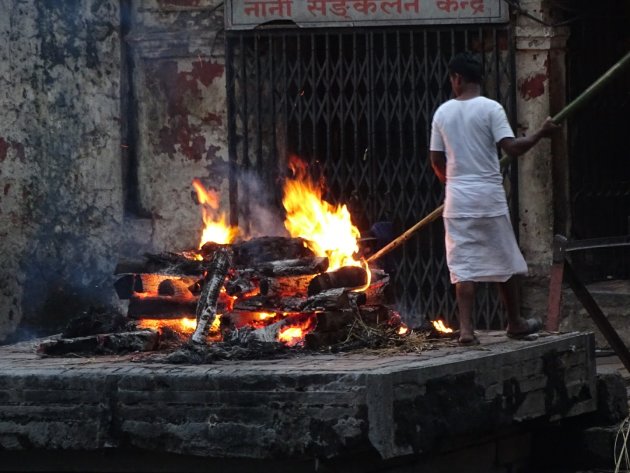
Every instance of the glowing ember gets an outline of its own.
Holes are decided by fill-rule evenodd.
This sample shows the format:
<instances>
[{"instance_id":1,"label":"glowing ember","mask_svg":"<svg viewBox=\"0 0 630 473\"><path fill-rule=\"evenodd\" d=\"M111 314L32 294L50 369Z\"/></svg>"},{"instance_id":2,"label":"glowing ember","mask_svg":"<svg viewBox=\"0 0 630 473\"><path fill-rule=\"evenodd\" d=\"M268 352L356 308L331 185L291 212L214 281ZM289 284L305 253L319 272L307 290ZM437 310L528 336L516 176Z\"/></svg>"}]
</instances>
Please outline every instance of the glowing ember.
<instances>
[{"instance_id":1,"label":"glowing ember","mask_svg":"<svg viewBox=\"0 0 630 473\"><path fill-rule=\"evenodd\" d=\"M446 326L445 325L442 320L433 320L432 323L434 327L438 332L447 333L452 333L453 329Z\"/></svg>"},{"instance_id":2,"label":"glowing ember","mask_svg":"<svg viewBox=\"0 0 630 473\"><path fill-rule=\"evenodd\" d=\"M267 319L276 317L277 314L276 313L258 312L257 315L259 320L265 320Z\"/></svg>"},{"instance_id":3,"label":"glowing ember","mask_svg":"<svg viewBox=\"0 0 630 473\"><path fill-rule=\"evenodd\" d=\"M285 226L292 237L300 237L306 240L309 247L317 256L326 256L330 259L328 271L333 271L343 266L360 266L361 262L354 258L354 254L358 252L358 239L361 233L352 223L350 214L346 206L334 206L322 199L322 186L314 181L308 174L305 164L296 157L292 157L289 164L294 176L286 179L284 190L283 204L286 211Z\"/></svg>"},{"instance_id":4,"label":"glowing ember","mask_svg":"<svg viewBox=\"0 0 630 473\"><path fill-rule=\"evenodd\" d=\"M291 325L288 325L280 329L277 337L278 341L292 347L303 343L305 335L311 331L312 331L316 324L316 320L312 314L302 314L295 317L302 319L298 321L294 320Z\"/></svg>"},{"instance_id":5,"label":"glowing ember","mask_svg":"<svg viewBox=\"0 0 630 473\"><path fill-rule=\"evenodd\" d=\"M290 346L294 346L302 342L304 338L304 332L302 328L298 327L286 327L281 330L278 336L278 340Z\"/></svg>"},{"instance_id":6,"label":"glowing ember","mask_svg":"<svg viewBox=\"0 0 630 473\"><path fill-rule=\"evenodd\" d=\"M227 244L232 242L238 234L238 228L227 226L225 214L219 212L219 197L217 192L207 189L201 184L199 180L195 179L191 182L197 193L197 197L202 209L203 219L205 227L203 231L199 246L200 249L206 242L213 242L221 244Z\"/></svg>"},{"instance_id":7,"label":"glowing ember","mask_svg":"<svg viewBox=\"0 0 630 473\"><path fill-rule=\"evenodd\" d=\"M158 329L168 328L175 331L183 333L192 333L196 327L196 320L189 318L181 318L183 319L165 320L142 319L138 324L138 328L160 330Z\"/></svg>"},{"instance_id":8,"label":"glowing ember","mask_svg":"<svg viewBox=\"0 0 630 473\"><path fill-rule=\"evenodd\" d=\"M398 335L406 335L409 331L408 327L404 324L400 326L398 330Z\"/></svg>"}]
</instances>

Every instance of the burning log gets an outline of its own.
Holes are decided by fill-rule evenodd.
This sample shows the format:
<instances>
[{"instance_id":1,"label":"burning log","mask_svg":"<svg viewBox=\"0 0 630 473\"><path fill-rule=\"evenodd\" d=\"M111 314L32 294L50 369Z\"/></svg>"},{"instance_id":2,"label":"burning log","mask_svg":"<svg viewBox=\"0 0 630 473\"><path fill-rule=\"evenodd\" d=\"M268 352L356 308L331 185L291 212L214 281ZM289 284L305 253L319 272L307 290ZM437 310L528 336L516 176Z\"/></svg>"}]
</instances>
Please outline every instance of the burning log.
<instances>
[{"instance_id":1,"label":"burning log","mask_svg":"<svg viewBox=\"0 0 630 473\"><path fill-rule=\"evenodd\" d=\"M313 252L306 247L305 240L298 238L275 237L270 236L253 239L229 245L233 252L233 266L241 268L246 268L255 265L272 261L297 259L310 257L314 256ZM200 252L205 260L211 259L215 252L226 247L226 245L209 242L202 246Z\"/></svg>"},{"instance_id":2,"label":"burning log","mask_svg":"<svg viewBox=\"0 0 630 473\"><path fill-rule=\"evenodd\" d=\"M260 282L260 294L264 296L291 297L303 297L307 292L310 282L316 276L313 274L304 275L286 276L264 278Z\"/></svg>"},{"instance_id":3,"label":"burning log","mask_svg":"<svg viewBox=\"0 0 630 473\"><path fill-rule=\"evenodd\" d=\"M230 250L222 248L216 251L213 255L207 274L204 287L198 303L196 312L197 320L197 326L191 338L192 342L199 344L205 344L209 329L213 322L216 315L217 305L221 289L225 283L225 279L232 263L232 256Z\"/></svg>"},{"instance_id":4,"label":"burning log","mask_svg":"<svg viewBox=\"0 0 630 473\"><path fill-rule=\"evenodd\" d=\"M282 315L274 312L253 312L233 311L221 315L221 322L220 327L222 332L228 332L240 329L247 326L256 327L260 327L274 323L284 318Z\"/></svg>"},{"instance_id":5,"label":"burning log","mask_svg":"<svg viewBox=\"0 0 630 473\"><path fill-rule=\"evenodd\" d=\"M351 310L342 310L338 311L320 312L315 314L316 320L316 332L337 332L348 327L356 318L356 314Z\"/></svg>"},{"instance_id":6,"label":"burning log","mask_svg":"<svg viewBox=\"0 0 630 473\"><path fill-rule=\"evenodd\" d=\"M64 338L47 340L41 343L38 347L37 352L42 355L55 356L63 355L71 353L80 354L101 354L114 353L118 354L127 352L148 351L156 349L159 341L159 336L157 331L151 330L138 330L140 331L103 334L73 338L65 339Z\"/></svg>"},{"instance_id":7,"label":"burning log","mask_svg":"<svg viewBox=\"0 0 630 473\"><path fill-rule=\"evenodd\" d=\"M273 261L297 259L315 256L313 252L307 248L305 240L301 238L273 237L266 237L256 238L233 245L234 257L234 265L237 267L250 267L262 263Z\"/></svg>"},{"instance_id":8,"label":"burning log","mask_svg":"<svg viewBox=\"0 0 630 473\"><path fill-rule=\"evenodd\" d=\"M285 330L294 328L300 335L297 337L301 342L304 333L309 331L315 326L315 319L314 314L308 313L302 313L287 317L258 329L254 329L250 326L231 332L228 337L228 341L232 343L238 343L243 345L247 345L253 342L274 343L282 339L282 334Z\"/></svg>"},{"instance_id":9,"label":"burning log","mask_svg":"<svg viewBox=\"0 0 630 473\"><path fill-rule=\"evenodd\" d=\"M227 338L230 343L237 343L241 345L246 345L252 342L257 342L272 343L278 341L278 336L281 330L286 324L286 320L282 320L257 329L251 326L250 326L230 332Z\"/></svg>"},{"instance_id":10,"label":"burning log","mask_svg":"<svg viewBox=\"0 0 630 473\"><path fill-rule=\"evenodd\" d=\"M320 274L311 280L308 289L308 295L312 296L326 290L336 288L353 288L367 285L368 277L366 270L362 267L346 266L334 271Z\"/></svg>"},{"instance_id":11,"label":"burning log","mask_svg":"<svg viewBox=\"0 0 630 473\"><path fill-rule=\"evenodd\" d=\"M263 264L256 268L260 273L266 276L274 276L278 277L285 276L312 275L318 274L326 271L329 265L329 261L327 257L314 257L310 258L305 258L273 261Z\"/></svg>"},{"instance_id":12,"label":"burning log","mask_svg":"<svg viewBox=\"0 0 630 473\"><path fill-rule=\"evenodd\" d=\"M385 275L380 279L370 284L363 292L366 298L365 305L375 305L388 304L392 297L389 284L390 280L389 276Z\"/></svg>"},{"instance_id":13,"label":"burning log","mask_svg":"<svg viewBox=\"0 0 630 473\"><path fill-rule=\"evenodd\" d=\"M135 294L146 294L170 296L184 297L193 295L191 289L198 280L190 277L148 273L146 274L127 274L118 279L114 284L117 294L121 300L130 299Z\"/></svg>"},{"instance_id":14,"label":"burning log","mask_svg":"<svg viewBox=\"0 0 630 473\"><path fill-rule=\"evenodd\" d=\"M260 295L256 296L238 299L233 304L232 310L236 311L253 312L299 312L304 305L306 298L302 297L284 297L280 298L273 296L265 296Z\"/></svg>"},{"instance_id":15,"label":"burning log","mask_svg":"<svg viewBox=\"0 0 630 473\"><path fill-rule=\"evenodd\" d=\"M234 311L255 312L264 312L266 308L270 310L276 307L276 300L272 298L260 296L252 296L254 297L241 298L237 299L234 303L233 308Z\"/></svg>"},{"instance_id":16,"label":"burning log","mask_svg":"<svg viewBox=\"0 0 630 473\"><path fill-rule=\"evenodd\" d=\"M176 297L184 297L188 296L192 294L188 287L190 284L185 284L184 282L169 278L164 280L158 285L157 290L158 295Z\"/></svg>"},{"instance_id":17,"label":"burning log","mask_svg":"<svg viewBox=\"0 0 630 473\"><path fill-rule=\"evenodd\" d=\"M317 294L307 298L302 308L303 311L309 311L349 309L351 308L350 299L348 295L348 289L344 288L336 288L323 291Z\"/></svg>"},{"instance_id":18,"label":"burning log","mask_svg":"<svg viewBox=\"0 0 630 473\"><path fill-rule=\"evenodd\" d=\"M173 319L187 317L193 317L196 311L198 304L198 298L191 296L185 297L163 296L150 296L148 297L132 297L129 301L127 316L132 319L153 318Z\"/></svg>"},{"instance_id":19,"label":"burning log","mask_svg":"<svg viewBox=\"0 0 630 473\"><path fill-rule=\"evenodd\" d=\"M255 294L260 291L260 286L259 277L255 271L251 269L245 269L247 270L237 271L234 276L225 283L226 293L231 296L242 297L251 294Z\"/></svg>"},{"instance_id":20,"label":"burning log","mask_svg":"<svg viewBox=\"0 0 630 473\"><path fill-rule=\"evenodd\" d=\"M146 259L141 261L135 260L124 260L118 263L113 274L139 274L152 273L167 274L179 276L185 275L194 276L203 274L205 262L203 262L178 253L165 252L158 254L145 254Z\"/></svg>"}]
</instances>

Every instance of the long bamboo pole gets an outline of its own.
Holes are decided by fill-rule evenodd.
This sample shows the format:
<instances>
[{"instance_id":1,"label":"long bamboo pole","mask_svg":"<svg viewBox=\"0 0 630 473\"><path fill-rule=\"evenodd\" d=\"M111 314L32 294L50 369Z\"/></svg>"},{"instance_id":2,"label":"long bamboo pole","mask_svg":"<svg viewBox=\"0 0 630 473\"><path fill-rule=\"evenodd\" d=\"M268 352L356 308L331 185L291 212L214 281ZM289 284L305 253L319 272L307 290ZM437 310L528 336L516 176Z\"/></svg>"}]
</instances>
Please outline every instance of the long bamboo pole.
<instances>
[{"instance_id":1,"label":"long bamboo pole","mask_svg":"<svg viewBox=\"0 0 630 473\"><path fill-rule=\"evenodd\" d=\"M601 90L613 78L626 66L630 63L630 51L628 53L600 77L575 99L564 107L559 113L552 117L552 121L557 124L567 118L584 105ZM441 216L444 208L442 204L398 237L375 253L367 259L368 263L374 261L395 249L405 242L416 232ZM502 168L508 165L511 162L512 156L505 156L499 161Z\"/></svg>"}]
</instances>

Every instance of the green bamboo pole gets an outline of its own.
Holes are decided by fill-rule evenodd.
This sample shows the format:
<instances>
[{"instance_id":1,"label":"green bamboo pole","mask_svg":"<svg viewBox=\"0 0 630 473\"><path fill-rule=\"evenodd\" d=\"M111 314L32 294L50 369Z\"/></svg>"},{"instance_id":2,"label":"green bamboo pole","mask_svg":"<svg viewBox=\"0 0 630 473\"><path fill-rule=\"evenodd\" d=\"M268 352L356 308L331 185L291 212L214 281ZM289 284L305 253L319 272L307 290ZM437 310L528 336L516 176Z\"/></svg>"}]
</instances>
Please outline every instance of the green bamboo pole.
<instances>
[{"instance_id":1,"label":"green bamboo pole","mask_svg":"<svg viewBox=\"0 0 630 473\"><path fill-rule=\"evenodd\" d=\"M630 63L630 51L628 53L600 77L575 99L567 105L558 113L551 118L554 123L558 124L573 114L584 105L600 91L614 77L625 67ZM400 246L405 242L416 232L430 223L438 219L442 214L445 205L442 204L398 237L375 253L367 259L368 263L372 262ZM512 156L504 156L500 161L501 168L503 168L511 163Z\"/></svg>"}]
</instances>

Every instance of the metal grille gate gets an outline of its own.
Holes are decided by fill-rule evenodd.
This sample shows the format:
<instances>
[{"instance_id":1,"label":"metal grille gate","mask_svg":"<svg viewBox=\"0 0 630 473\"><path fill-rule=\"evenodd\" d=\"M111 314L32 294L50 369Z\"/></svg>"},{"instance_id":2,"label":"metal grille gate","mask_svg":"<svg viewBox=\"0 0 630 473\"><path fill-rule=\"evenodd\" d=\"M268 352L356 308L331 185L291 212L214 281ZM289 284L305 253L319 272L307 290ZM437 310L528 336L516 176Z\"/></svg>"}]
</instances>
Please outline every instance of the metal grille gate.
<instances>
[{"instance_id":1,"label":"metal grille gate","mask_svg":"<svg viewBox=\"0 0 630 473\"><path fill-rule=\"evenodd\" d=\"M484 94L503 103L511 120L515 109L513 43L509 26L464 27L391 29L279 30L229 33L227 39L227 77L230 157L230 199L232 223L248 226L261 203L270 208L281 209L281 179L289 155L298 155L323 173L328 187L327 201L348 204L356 226L366 232L375 221L393 222L395 237L442 203L443 189L433 174L427 157L431 118L437 106L450 97L447 64L453 53L466 49L480 52L484 63L485 77ZM440 316L452 321L454 314L454 295L448 277L443 248L443 227L440 222L433 224L388 257L388 269L393 277L399 309L410 323ZM494 328L503 324L503 313L493 288L479 287L476 308L478 328ZM252 187L250 175L256 175L263 188L274 190L266 194Z\"/></svg>"}]
</instances>

